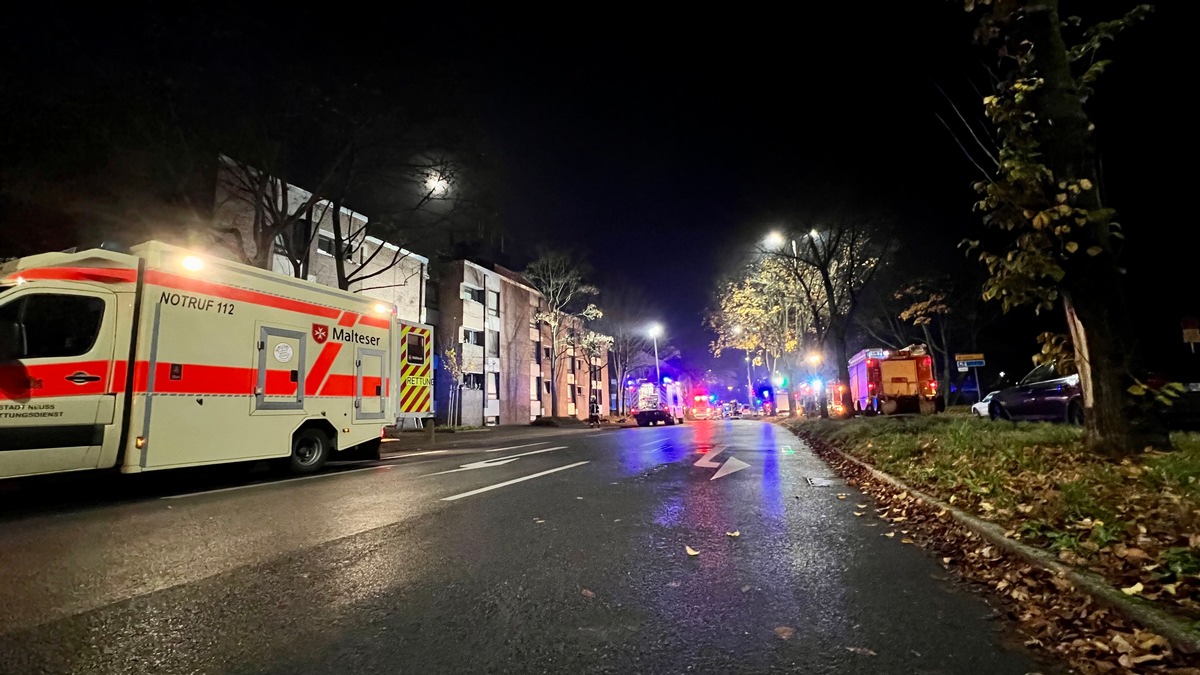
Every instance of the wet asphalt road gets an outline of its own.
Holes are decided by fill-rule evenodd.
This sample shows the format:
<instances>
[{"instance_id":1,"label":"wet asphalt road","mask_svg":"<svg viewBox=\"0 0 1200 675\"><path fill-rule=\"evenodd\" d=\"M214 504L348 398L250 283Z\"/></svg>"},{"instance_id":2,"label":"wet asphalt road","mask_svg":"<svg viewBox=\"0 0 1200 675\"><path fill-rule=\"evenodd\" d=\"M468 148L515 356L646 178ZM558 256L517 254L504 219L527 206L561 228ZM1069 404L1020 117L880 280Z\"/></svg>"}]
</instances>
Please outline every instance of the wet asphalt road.
<instances>
[{"instance_id":1,"label":"wet asphalt road","mask_svg":"<svg viewBox=\"0 0 1200 675\"><path fill-rule=\"evenodd\" d=\"M138 483L76 478L29 483L3 494L0 534L0 673L928 673L1015 674L1052 671L1018 648L984 601L956 584L921 550L881 536L881 521L852 515L865 498L835 479L829 487L812 487L805 479L834 477L793 435L776 426L747 420L691 423L684 426L557 433L491 443L463 441L431 454L412 451L378 464L347 465L316 477L282 482L192 474ZM29 497L37 506L13 510Z\"/></svg>"}]
</instances>

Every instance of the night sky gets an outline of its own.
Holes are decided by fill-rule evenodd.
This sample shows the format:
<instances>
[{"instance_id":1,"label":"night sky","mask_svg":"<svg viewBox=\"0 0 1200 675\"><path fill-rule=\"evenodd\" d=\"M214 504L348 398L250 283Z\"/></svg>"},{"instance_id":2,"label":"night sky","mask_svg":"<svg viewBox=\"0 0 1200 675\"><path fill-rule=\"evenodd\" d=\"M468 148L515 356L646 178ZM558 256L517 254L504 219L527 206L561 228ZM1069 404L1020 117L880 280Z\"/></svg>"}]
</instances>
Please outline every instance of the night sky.
<instances>
[{"instance_id":1,"label":"night sky","mask_svg":"<svg viewBox=\"0 0 1200 675\"><path fill-rule=\"evenodd\" d=\"M957 255L956 243L981 231L969 184L979 177L935 115L954 116L946 96L973 117L981 108L974 86L986 86L985 56L970 44L971 21L956 2L804 3L804 11L742 5L683 12L632 6L575 6L555 13L445 5L374 13L332 7L284 12L206 7L166 23L137 12L98 8L87 14L36 8L4 9L5 24L14 36L4 53L6 109L11 113L25 86L41 83L42 96L56 88L44 79L65 71L87 74L95 61L180 60L218 74L225 68L248 72L282 53L330 78L428 65L461 85L463 112L479 119L501 174L500 208L514 265L540 245L572 248L585 256L600 287L621 282L646 287L673 342L696 364L704 362L710 336L698 325L719 279L745 257L764 234L809 209L881 212L904 234L907 255L937 262ZM1184 185L1189 175L1166 169L1163 160L1195 148L1194 127L1184 123L1180 76L1186 63L1180 2L1171 2L1125 38L1092 103L1104 154L1105 192L1128 229L1133 296L1153 334L1176 336L1181 313L1200 313L1192 288L1198 239ZM1002 324L997 330L1019 355L1035 348L1027 315L1011 339ZM208 48L213 29L249 44L215 53Z\"/></svg>"}]
</instances>

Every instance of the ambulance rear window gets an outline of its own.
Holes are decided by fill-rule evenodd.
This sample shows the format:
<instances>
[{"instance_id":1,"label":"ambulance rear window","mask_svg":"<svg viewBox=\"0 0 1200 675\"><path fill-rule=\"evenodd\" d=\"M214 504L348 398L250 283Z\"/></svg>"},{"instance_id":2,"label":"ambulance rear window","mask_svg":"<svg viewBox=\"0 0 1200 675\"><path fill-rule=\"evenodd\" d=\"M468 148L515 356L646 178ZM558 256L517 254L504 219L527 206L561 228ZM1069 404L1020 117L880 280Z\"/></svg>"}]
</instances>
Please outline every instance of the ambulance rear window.
<instances>
[{"instance_id":1,"label":"ambulance rear window","mask_svg":"<svg viewBox=\"0 0 1200 675\"><path fill-rule=\"evenodd\" d=\"M423 335L415 334L410 333L407 337L407 355L406 359L409 364L422 365L425 363L425 339Z\"/></svg>"}]
</instances>

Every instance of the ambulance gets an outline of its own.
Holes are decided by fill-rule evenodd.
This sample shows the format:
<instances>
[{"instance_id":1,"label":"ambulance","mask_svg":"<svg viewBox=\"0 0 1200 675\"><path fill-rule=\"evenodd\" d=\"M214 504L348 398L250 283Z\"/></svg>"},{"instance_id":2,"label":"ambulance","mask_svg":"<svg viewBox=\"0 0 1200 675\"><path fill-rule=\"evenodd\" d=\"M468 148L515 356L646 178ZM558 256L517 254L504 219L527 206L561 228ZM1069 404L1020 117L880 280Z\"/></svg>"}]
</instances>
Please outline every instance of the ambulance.
<instances>
[{"instance_id":1,"label":"ambulance","mask_svg":"<svg viewBox=\"0 0 1200 675\"><path fill-rule=\"evenodd\" d=\"M352 450L377 453L383 427L402 417L426 417L432 410L432 333L430 327L396 321L394 306L370 298L157 242L148 242L123 253L105 249L41 254L0 263L0 478L111 467L125 473L274 458L297 473L307 473Z\"/></svg>"}]
</instances>

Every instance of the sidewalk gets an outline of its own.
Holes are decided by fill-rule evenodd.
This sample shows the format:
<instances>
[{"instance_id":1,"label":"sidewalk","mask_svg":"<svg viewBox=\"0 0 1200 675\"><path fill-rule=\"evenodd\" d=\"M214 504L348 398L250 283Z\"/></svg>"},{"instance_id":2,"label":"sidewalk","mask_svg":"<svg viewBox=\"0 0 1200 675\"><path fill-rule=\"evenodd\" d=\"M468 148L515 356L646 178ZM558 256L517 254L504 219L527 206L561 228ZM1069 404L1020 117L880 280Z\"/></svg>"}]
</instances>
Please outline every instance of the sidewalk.
<instances>
[{"instance_id":1,"label":"sidewalk","mask_svg":"<svg viewBox=\"0 0 1200 675\"><path fill-rule=\"evenodd\" d=\"M431 443L429 430L406 431L398 432L398 438L385 438L381 447L381 457L404 451L418 451L495 444L527 439L535 439L606 432L624 428L624 425L606 424L598 428L588 427L584 422L577 427L539 427L528 425L503 425L466 431L448 432L437 431Z\"/></svg>"}]
</instances>

